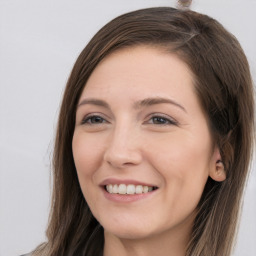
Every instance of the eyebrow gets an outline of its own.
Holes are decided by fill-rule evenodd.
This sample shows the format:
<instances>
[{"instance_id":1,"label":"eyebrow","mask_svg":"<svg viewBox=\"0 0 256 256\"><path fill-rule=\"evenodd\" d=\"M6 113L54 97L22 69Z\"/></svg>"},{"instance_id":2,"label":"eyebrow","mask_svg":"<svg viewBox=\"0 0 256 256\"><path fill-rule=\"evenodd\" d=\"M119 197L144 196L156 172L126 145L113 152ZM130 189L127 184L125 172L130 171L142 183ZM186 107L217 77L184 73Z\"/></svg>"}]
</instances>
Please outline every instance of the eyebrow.
<instances>
[{"instance_id":1,"label":"eyebrow","mask_svg":"<svg viewBox=\"0 0 256 256\"><path fill-rule=\"evenodd\" d=\"M77 107L79 107L83 105L89 104L94 105L101 106L106 108L110 108L108 104L108 103L105 102L105 101L97 99L91 98L87 99L85 99L80 102Z\"/></svg>"},{"instance_id":2,"label":"eyebrow","mask_svg":"<svg viewBox=\"0 0 256 256\"><path fill-rule=\"evenodd\" d=\"M153 105L166 103L171 104L179 108L185 112L187 113L186 109L181 105L175 101L171 99L159 97L156 97L152 98L147 98L140 101L134 103L134 108L136 109L141 108L147 106L151 106ZM93 98L87 98L89 99L85 99L80 102L77 107L79 107L83 105L89 104L93 105L100 106L110 109L110 107L108 103L102 100Z\"/></svg>"},{"instance_id":3,"label":"eyebrow","mask_svg":"<svg viewBox=\"0 0 256 256\"><path fill-rule=\"evenodd\" d=\"M181 109L185 112L187 112L185 108L181 105L175 101L171 99L167 98L157 97L153 98L147 98L141 101L135 103L135 108L140 108L145 106L149 106L153 105L166 103L171 104Z\"/></svg>"}]
</instances>

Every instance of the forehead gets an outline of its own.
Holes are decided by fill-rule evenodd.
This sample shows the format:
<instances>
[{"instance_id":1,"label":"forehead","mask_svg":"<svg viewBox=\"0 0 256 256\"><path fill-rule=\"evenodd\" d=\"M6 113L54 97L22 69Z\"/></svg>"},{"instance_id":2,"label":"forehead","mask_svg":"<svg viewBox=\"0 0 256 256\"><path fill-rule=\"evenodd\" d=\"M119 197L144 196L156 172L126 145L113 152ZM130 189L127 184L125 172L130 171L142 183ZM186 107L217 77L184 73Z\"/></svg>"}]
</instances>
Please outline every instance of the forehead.
<instances>
[{"instance_id":1,"label":"forehead","mask_svg":"<svg viewBox=\"0 0 256 256\"><path fill-rule=\"evenodd\" d=\"M129 88L130 89L138 89L143 88L144 93L150 92L159 94L167 89L175 88L193 90L193 76L188 66L178 56L173 53L167 52L166 49L160 47L146 46L136 46L134 47L126 48L115 51L103 59L96 67L89 78L84 89L84 93L92 93L94 90L96 94L100 89L103 95L104 91L108 92L109 90Z\"/></svg>"}]
</instances>

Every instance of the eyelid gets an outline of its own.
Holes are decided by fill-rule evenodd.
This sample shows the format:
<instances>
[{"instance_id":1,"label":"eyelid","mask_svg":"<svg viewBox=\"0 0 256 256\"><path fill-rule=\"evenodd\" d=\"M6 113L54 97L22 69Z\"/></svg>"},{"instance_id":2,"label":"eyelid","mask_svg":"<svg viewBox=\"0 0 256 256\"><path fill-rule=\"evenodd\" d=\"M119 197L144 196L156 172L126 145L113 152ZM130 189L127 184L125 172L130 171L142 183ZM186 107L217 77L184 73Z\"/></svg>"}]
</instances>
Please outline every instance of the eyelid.
<instances>
[{"instance_id":1,"label":"eyelid","mask_svg":"<svg viewBox=\"0 0 256 256\"><path fill-rule=\"evenodd\" d=\"M94 113L89 113L83 116L83 117L80 123L83 125L85 124L89 124L94 125L91 123L86 123L87 120L93 117L99 117L103 119L104 121L103 123L108 123L110 122L108 121L106 116L104 114L97 112L92 112ZM102 124L102 123L98 123L98 124Z\"/></svg>"},{"instance_id":2,"label":"eyelid","mask_svg":"<svg viewBox=\"0 0 256 256\"><path fill-rule=\"evenodd\" d=\"M153 113L149 115L147 119L148 120L147 122L153 118L156 117L160 117L165 119L170 123L166 124L162 124L163 125L178 125L178 124L177 120L176 120L168 115L160 113ZM161 125L161 124L157 124L160 125Z\"/></svg>"}]
</instances>

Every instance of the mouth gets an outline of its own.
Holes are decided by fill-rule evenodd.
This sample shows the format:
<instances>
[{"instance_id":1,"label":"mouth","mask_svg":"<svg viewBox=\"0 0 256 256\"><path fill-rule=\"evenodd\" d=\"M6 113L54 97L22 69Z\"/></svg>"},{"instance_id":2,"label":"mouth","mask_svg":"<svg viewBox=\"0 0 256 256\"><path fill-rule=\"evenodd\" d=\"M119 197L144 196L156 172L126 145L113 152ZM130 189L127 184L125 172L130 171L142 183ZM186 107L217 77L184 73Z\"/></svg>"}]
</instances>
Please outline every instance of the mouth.
<instances>
[{"instance_id":1,"label":"mouth","mask_svg":"<svg viewBox=\"0 0 256 256\"><path fill-rule=\"evenodd\" d=\"M158 187L152 186L139 185L131 184L125 185L127 184L108 184L104 186L105 191L106 191L110 194L130 195L140 194L144 194L149 193L153 191L158 189Z\"/></svg>"}]
</instances>

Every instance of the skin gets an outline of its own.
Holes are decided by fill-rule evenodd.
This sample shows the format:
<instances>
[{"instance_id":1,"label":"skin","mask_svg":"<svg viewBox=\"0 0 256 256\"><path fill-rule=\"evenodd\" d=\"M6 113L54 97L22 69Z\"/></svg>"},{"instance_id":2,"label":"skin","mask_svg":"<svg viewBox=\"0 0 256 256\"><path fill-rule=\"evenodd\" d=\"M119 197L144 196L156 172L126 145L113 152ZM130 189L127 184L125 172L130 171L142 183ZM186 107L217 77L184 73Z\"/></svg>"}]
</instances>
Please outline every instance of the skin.
<instances>
[{"instance_id":1,"label":"skin","mask_svg":"<svg viewBox=\"0 0 256 256\"><path fill-rule=\"evenodd\" d=\"M158 48L143 46L139 46L130 48L118 50L105 58L95 69L86 84L78 104L76 119L76 125L73 138L73 155L81 188L85 198L94 216L104 228L105 242L104 255L139 255L167 255L184 256L190 236L196 208L202 194L206 182L209 176L218 181L225 179L225 175L216 168L216 163L220 158L219 150L213 143L205 115L194 92L193 77L187 65L175 55ZM107 199L100 184L107 178L130 179L157 186L157 190L148 197L132 202L114 202ZM159 99L166 99L170 101L158 103ZM149 98L154 100L145 100ZM98 101L89 101L93 99Z\"/></svg>"}]
</instances>

